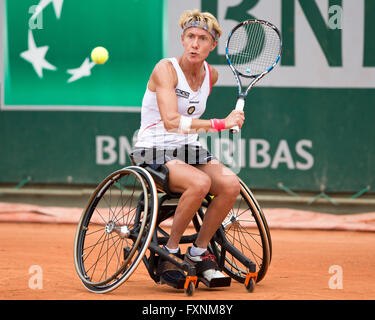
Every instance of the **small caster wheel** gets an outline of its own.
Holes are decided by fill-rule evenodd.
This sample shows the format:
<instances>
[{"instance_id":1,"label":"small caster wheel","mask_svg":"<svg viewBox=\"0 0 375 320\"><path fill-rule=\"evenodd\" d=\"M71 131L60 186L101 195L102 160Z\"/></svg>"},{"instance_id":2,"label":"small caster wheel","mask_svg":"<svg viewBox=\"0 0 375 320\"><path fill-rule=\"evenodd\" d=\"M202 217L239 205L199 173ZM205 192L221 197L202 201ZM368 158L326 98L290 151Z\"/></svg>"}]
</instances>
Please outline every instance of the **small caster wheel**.
<instances>
[{"instance_id":1,"label":"small caster wheel","mask_svg":"<svg viewBox=\"0 0 375 320\"><path fill-rule=\"evenodd\" d=\"M195 286L193 282L191 281L190 281L187 286L187 287L184 288L184 291L187 296L191 296L193 295L195 290Z\"/></svg>"},{"instance_id":2,"label":"small caster wheel","mask_svg":"<svg viewBox=\"0 0 375 320\"><path fill-rule=\"evenodd\" d=\"M255 286L255 282L254 278L250 278L249 281L245 282L245 287L247 291L251 293L254 292Z\"/></svg>"}]
</instances>

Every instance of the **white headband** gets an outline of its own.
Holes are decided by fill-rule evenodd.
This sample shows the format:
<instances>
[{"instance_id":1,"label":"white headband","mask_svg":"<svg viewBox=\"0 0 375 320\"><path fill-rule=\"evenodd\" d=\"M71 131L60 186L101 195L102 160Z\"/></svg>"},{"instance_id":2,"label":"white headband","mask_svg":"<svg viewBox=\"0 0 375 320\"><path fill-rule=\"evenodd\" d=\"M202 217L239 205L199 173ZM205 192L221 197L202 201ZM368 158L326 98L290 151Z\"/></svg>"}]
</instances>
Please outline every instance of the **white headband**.
<instances>
[{"instance_id":1,"label":"white headband","mask_svg":"<svg viewBox=\"0 0 375 320\"><path fill-rule=\"evenodd\" d=\"M184 24L183 31L184 33L186 29L193 27L195 27L203 29L211 34L215 41L216 40L218 39L218 33L217 31L213 29L210 32L207 24L200 25L202 24L198 21L193 21L189 23Z\"/></svg>"}]
</instances>

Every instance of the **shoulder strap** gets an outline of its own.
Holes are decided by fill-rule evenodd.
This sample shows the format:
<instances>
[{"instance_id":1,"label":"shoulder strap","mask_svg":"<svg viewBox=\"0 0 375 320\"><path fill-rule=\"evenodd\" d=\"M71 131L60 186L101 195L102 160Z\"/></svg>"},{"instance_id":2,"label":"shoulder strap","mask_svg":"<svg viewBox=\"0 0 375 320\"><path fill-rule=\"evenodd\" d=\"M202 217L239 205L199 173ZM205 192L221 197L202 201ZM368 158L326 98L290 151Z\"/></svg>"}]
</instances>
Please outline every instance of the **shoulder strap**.
<instances>
[{"instance_id":1,"label":"shoulder strap","mask_svg":"<svg viewBox=\"0 0 375 320\"><path fill-rule=\"evenodd\" d=\"M182 86L186 88L189 88L189 86L186 79L184 74L176 58L169 58L169 59L174 67L177 74L178 80L178 85Z\"/></svg>"},{"instance_id":2,"label":"shoulder strap","mask_svg":"<svg viewBox=\"0 0 375 320\"><path fill-rule=\"evenodd\" d=\"M211 91L211 69L209 65L205 60L204 62L205 68L208 75L208 77L206 77L205 82L207 78L208 84L209 94L207 95L210 95Z\"/></svg>"}]
</instances>

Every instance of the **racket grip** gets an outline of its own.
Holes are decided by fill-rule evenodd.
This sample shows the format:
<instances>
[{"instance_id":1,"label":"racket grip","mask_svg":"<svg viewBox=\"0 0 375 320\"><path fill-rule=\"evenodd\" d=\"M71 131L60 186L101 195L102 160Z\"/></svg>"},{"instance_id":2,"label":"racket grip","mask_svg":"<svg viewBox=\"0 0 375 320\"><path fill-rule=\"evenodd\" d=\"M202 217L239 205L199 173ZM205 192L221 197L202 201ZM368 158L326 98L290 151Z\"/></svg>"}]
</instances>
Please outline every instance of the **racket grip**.
<instances>
[{"instance_id":1,"label":"racket grip","mask_svg":"<svg viewBox=\"0 0 375 320\"><path fill-rule=\"evenodd\" d=\"M243 111L245 103L245 101L244 97L239 97L236 104L235 110ZM235 126L230 129L231 134L232 133L237 133L241 130L240 129L238 126Z\"/></svg>"}]
</instances>

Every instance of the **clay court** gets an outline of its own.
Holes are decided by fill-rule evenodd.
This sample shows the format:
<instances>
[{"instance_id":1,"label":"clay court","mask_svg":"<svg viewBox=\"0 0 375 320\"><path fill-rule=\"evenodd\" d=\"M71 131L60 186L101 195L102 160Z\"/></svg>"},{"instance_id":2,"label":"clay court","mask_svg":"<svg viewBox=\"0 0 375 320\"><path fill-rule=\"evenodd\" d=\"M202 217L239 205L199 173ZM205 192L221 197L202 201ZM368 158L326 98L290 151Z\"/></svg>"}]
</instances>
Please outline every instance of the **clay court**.
<instances>
[{"instance_id":1,"label":"clay court","mask_svg":"<svg viewBox=\"0 0 375 320\"><path fill-rule=\"evenodd\" d=\"M80 308L84 313L105 311L107 319L115 309L127 316L149 301L159 305L183 301L227 303L244 302L245 310L236 310L240 317L254 318L254 310L260 312L262 319L278 309L267 306L248 308L248 301L303 300L336 300L359 315L363 308L354 308L344 300L375 301L375 126L375 0L268 1L161 0L108 1L20 0L0 0L0 299L12 307L12 314L25 310L14 305L20 300L28 300L30 310L53 317L66 310L71 318L77 310L61 306L50 313L35 306L37 300L64 302L94 300L95 307ZM194 290L192 283L202 278L205 255L195 266L181 260L162 247L180 235L189 221L193 221L179 242L183 253L193 243L207 247L218 263L209 265L232 275L231 285L223 288L222 277L204 277L211 290L202 283ZM164 270L159 262L165 260L186 271L185 290L157 284ZM287 309L287 316L312 317L312 312L319 312L318 319L338 309L326 308ZM218 160L240 177L240 193L234 198L238 185L220 166L210 166ZM99 308L96 300L129 302L125 308ZM249 291L256 278L260 280L251 294L236 278L247 282ZM181 203L173 230L171 221L177 210L177 203ZM186 162L179 170L176 159ZM197 165L202 172L185 164Z\"/></svg>"},{"instance_id":2,"label":"clay court","mask_svg":"<svg viewBox=\"0 0 375 320\"><path fill-rule=\"evenodd\" d=\"M363 216L363 221L355 223L350 220L350 215L342 218L330 214L335 221L335 228L340 230L334 230L333 223L327 220L325 226L331 230L320 230L313 224L319 222L323 229L322 216L317 215L308 220L309 212L302 215L284 210L284 224L280 218L275 218L274 210L268 209L265 213L269 221L273 245L273 253L271 265L265 277L256 287L254 293L248 293L243 285L233 280L230 288L209 289L200 284L193 296L188 298L192 300L273 300L277 299L288 300L342 300L375 300L375 276L373 272L375 243L372 229L374 221L370 214L354 215L358 218ZM73 250L76 225L69 220L74 209L39 207L39 213L33 205L17 205L12 213L8 204L8 209L0 215L3 221L0 225L0 240L1 244L0 255L0 299L15 300L93 300L172 300L187 299L184 293L164 285L158 285L150 279L142 262L128 281L117 289L107 294L96 294L88 292L81 283L74 268ZM36 265L40 267L42 274L41 282L42 288L29 288L37 271L29 268ZM356 229L361 229L361 225L367 225L370 231L352 231ZM15 222L26 218L34 223ZM345 220L339 225L337 219ZM65 219L60 217L65 211ZM54 216L46 212L55 212ZM295 225L288 226L287 221ZM310 230L305 224L310 223ZM289 219L293 214L294 220Z\"/></svg>"}]
</instances>

